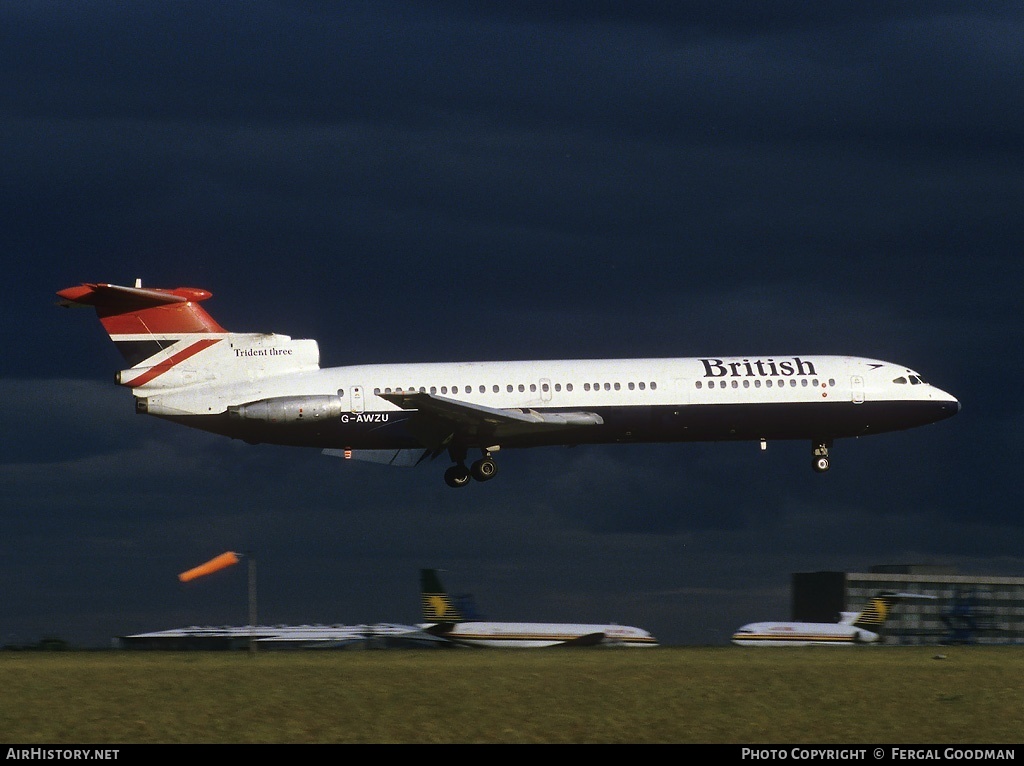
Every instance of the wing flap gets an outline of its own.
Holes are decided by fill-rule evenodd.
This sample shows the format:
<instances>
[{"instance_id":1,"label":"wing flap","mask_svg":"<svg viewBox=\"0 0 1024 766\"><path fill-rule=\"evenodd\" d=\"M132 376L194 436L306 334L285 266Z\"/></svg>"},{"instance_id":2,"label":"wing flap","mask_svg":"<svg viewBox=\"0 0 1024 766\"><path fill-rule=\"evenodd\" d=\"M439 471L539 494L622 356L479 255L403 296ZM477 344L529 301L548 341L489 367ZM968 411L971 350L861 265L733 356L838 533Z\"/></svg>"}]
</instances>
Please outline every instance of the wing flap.
<instances>
[{"instance_id":1,"label":"wing flap","mask_svg":"<svg viewBox=\"0 0 1024 766\"><path fill-rule=\"evenodd\" d=\"M404 409L417 411L421 415L465 428L474 429L488 429L499 435L504 430L518 434L556 429L593 426L603 424L603 418L597 413L582 411L539 411L528 408L495 408L420 392L395 392L378 394L384 399Z\"/></svg>"},{"instance_id":2,"label":"wing flap","mask_svg":"<svg viewBox=\"0 0 1024 766\"><path fill-rule=\"evenodd\" d=\"M435 456L429 450L417 449L365 450L346 450L329 448L322 450L322 454L328 456L403 467L415 466L427 458Z\"/></svg>"}]
</instances>

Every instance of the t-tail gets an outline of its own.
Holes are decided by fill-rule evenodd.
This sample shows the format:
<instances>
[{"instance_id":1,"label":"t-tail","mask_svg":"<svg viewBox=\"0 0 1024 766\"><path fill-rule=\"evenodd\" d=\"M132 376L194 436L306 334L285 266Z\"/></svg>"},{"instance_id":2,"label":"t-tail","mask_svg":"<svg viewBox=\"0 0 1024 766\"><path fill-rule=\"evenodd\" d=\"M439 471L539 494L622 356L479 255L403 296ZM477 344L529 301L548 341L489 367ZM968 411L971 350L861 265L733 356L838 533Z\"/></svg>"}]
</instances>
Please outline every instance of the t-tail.
<instances>
[{"instance_id":1,"label":"t-tail","mask_svg":"<svg viewBox=\"0 0 1024 766\"><path fill-rule=\"evenodd\" d=\"M57 292L64 306L90 306L95 308L99 320L119 351L130 366L134 366L183 341L192 340L191 348L216 341L211 336L223 336L228 333L198 303L213 296L210 292L198 288L151 289L141 288L141 281L137 281L135 287L126 287L102 283L87 283Z\"/></svg>"},{"instance_id":2,"label":"t-tail","mask_svg":"<svg viewBox=\"0 0 1024 766\"><path fill-rule=\"evenodd\" d=\"M897 594L887 593L882 593L870 599L865 607L857 616L851 624L855 627L878 633L886 622L898 598Z\"/></svg>"},{"instance_id":3,"label":"t-tail","mask_svg":"<svg viewBox=\"0 0 1024 766\"><path fill-rule=\"evenodd\" d=\"M898 602L908 599L926 599L935 598L933 596L911 593L882 592L871 598L860 613L843 613L843 618L840 622L857 628L875 633L880 633L884 625L891 615L894 607Z\"/></svg>"},{"instance_id":4,"label":"t-tail","mask_svg":"<svg viewBox=\"0 0 1024 766\"><path fill-rule=\"evenodd\" d=\"M137 412L166 417L224 415L238 397L230 389L280 375L319 369L319 350L316 342L268 333L229 333L199 304L213 296L209 291L188 286L169 289L143 288L138 280L134 287L100 283L86 283L57 292L64 307L82 306L94 308L101 324L129 366L116 374L116 383L134 390Z\"/></svg>"},{"instance_id":5,"label":"t-tail","mask_svg":"<svg viewBox=\"0 0 1024 766\"><path fill-rule=\"evenodd\" d=\"M421 569L421 597L422 615L425 622L434 623L453 623L465 621L465 617L442 586L436 570L432 569Z\"/></svg>"}]
</instances>

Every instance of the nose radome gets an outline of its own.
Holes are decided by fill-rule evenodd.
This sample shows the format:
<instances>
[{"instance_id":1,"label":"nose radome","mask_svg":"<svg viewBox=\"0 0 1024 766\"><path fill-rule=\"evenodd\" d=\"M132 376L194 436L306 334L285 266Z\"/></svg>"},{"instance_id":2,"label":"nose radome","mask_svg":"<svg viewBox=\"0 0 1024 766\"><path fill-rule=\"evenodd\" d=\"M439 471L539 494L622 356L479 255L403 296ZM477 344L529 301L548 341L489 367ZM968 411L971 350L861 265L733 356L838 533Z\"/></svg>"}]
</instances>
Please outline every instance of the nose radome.
<instances>
[{"instance_id":1,"label":"nose radome","mask_svg":"<svg viewBox=\"0 0 1024 766\"><path fill-rule=\"evenodd\" d=\"M950 416L958 413L961 408L961 404L957 398L947 392L937 388L938 397L949 411Z\"/></svg>"}]
</instances>

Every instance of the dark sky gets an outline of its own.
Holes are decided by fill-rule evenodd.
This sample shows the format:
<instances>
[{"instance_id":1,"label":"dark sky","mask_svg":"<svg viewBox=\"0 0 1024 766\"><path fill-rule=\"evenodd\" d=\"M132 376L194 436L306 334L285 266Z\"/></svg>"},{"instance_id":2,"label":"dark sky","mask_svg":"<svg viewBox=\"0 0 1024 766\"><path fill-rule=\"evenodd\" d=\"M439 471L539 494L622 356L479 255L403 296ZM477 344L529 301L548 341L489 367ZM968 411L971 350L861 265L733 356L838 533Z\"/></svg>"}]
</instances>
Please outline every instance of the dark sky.
<instances>
[{"instance_id":1,"label":"dark sky","mask_svg":"<svg viewBox=\"0 0 1024 766\"><path fill-rule=\"evenodd\" d=\"M3 533L0 537L0 644L33 642L47 635L101 647L117 635L197 624L243 624L247 616L245 567L182 585L175 575L226 550L252 553L259 566L259 620L271 623L417 622L419 568L438 567L451 590L473 592L486 617L512 620L618 622L646 627L665 643L724 643L742 622L787 617L791 572L864 569L886 563L941 563L966 574L1024 576L1024 517L1020 485L1024 204L1024 11L1019 3L774 3L770 12L743 2L364 2L70 3L39 1L0 4L0 245L6 261L5 338L0 364ZM918 430L836 443L828 475L810 471L810 443L613 446L503 452L497 479L456 491L443 484L441 462L408 470L330 459L313 450L250 446L134 414L130 393L111 383L122 361L91 312L59 310L54 292L87 280L131 284L137 277L151 287L194 286L214 292L205 308L230 331L273 331L319 341L323 366L370 362L642 356L853 354L904 363L962 400L957 418Z\"/></svg>"}]
</instances>

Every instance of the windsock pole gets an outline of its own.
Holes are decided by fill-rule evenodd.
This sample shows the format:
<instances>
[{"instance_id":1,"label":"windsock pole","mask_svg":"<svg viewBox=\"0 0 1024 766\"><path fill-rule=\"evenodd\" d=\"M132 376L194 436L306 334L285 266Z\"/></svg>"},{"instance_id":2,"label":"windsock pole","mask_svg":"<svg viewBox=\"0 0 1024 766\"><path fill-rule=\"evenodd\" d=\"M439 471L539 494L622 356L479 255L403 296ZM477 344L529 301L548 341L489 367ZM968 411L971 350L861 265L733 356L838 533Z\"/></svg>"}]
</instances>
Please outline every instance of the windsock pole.
<instances>
[{"instance_id":1,"label":"windsock pole","mask_svg":"<svg viewBox=\"0 0 1024 766\"><path fill-rule=\"evenodd\" d=\"M254 557L248 556L248 586L249 608L249 621L250 627L249 648L251 656L256 654L256 643L254 636L257 624L256 573L256 561Z\"/></svg>"}]
</instances>

